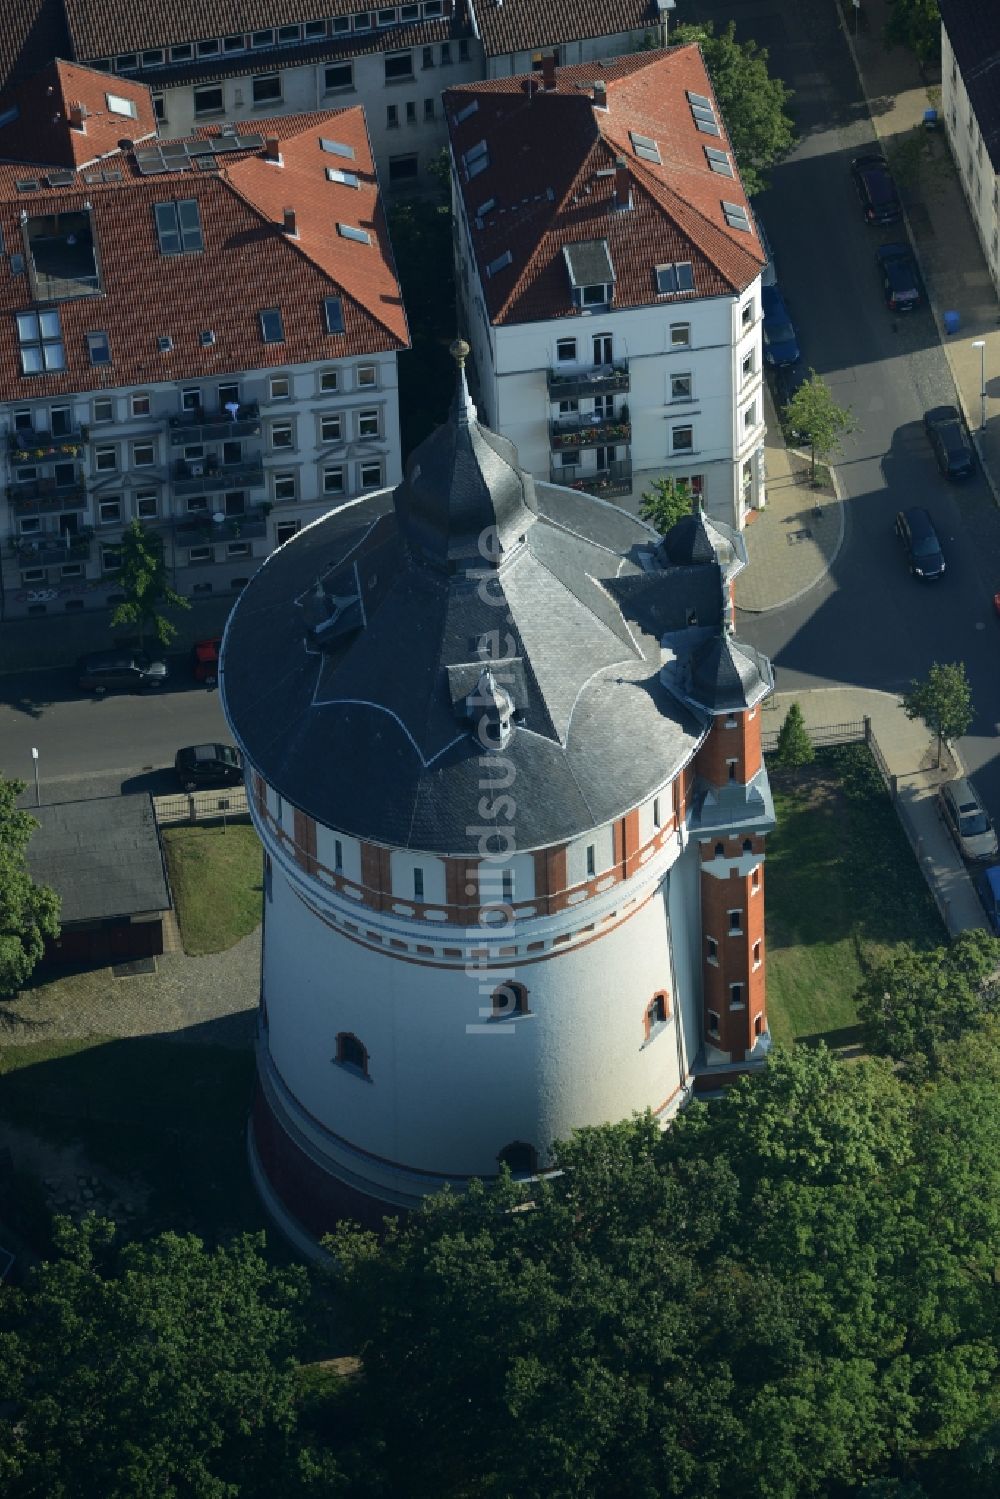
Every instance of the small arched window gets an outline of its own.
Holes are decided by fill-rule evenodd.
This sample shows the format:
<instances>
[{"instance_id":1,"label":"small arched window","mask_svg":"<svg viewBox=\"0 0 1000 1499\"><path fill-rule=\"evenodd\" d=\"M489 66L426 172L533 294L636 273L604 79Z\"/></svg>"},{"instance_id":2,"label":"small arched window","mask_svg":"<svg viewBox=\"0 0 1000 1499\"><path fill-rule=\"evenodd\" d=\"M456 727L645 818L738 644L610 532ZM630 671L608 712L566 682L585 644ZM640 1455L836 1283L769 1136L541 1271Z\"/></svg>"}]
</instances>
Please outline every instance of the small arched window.
<instances>
[{"instance_id":1,"label":"small arched window","mask_svg":"<svg viewBox=\"0 0 1000 1499\"><path fill-rule=\"evenodd\" d=\"M509 980L498 986L491 996L492 1010L492 1019L500 1020L528 1014L528 994L524 985Z\"/></svg>"},{"instance_id":2,"label":"small arched window","mask_svg":"<svg viewBox=\"0 0 1000 1499\"><path fill-rule=\"evenodd\" d=\"M714 850L715 856L719 857L724 856L725 850L723 842L716 842Z\"/></svg>"},{"instance_id":3,"label":"small arched window","mask_svg":"<svg viewBox=\"0 0 1000 1499\"><path fill-rule=\"evenodd\" d=\"M751 838L744 838L742 845L743 852L753 852L753 842Z\"/></svg>"},{"instance_id":4,"label":"small arched window","mask_svg":"<svg viewBox=\"0 0 1000 1499\"><path fill-rule=\"evenodd\" d=\"M500 1151L497 1159L501 1166L506 1165L513 1176L533 1175L537 1170L537 1151L530 1143L518 1141L509 1144Z\"/></svg>"},{"instance_id":5,"label":"small arched window","mask_svg":"<svg viewBox=\"0 0 1000 1499\"><path fill-rule=\"evenodd\" d=\"M645 1008L644 1023L645 1037L647 1041L656 1031L667 1023L670 1015L669 997L666 992L657 993Z\"/></svg>"},{"instance_id":6,"label":"small arched window","mask_svg":"<svg viewBox=\"0 0 1000 1499\"><path fill-rule=\"evenodd\" d=\"M367 1078L369 1074L369 1062L367 1049L355 1034L341 1032L336 1037L336 1064Z\"/></svg>"}]
</instances>

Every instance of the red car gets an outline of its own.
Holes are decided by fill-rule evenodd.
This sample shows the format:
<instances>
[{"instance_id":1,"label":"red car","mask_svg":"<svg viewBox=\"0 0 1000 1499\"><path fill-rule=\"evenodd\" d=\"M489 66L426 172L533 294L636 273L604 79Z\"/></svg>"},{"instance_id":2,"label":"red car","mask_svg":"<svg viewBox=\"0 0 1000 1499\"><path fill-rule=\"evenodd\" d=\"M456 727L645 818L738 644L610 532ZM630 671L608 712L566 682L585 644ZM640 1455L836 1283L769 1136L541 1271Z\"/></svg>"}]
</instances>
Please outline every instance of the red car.
<instances>
[{"instance_id":1,"label":"red car","mask_svg":"<svg viewBox=\"0 0 1000 1499\"><path fill-rule=\"evenodd\" d=\"M218 664L222 641L219 637L203 640L196 643L192 653L194 680L214 686L218 678Z\"/></svg>"}]
</instances>

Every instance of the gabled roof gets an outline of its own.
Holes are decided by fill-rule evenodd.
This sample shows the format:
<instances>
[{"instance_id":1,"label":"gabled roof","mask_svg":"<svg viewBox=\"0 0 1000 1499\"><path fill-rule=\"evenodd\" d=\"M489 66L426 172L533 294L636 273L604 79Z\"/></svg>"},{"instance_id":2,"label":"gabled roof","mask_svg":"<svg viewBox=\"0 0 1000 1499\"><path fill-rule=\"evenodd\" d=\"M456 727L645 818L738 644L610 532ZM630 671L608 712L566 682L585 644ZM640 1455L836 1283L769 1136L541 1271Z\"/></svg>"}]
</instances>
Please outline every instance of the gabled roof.
<instances>
[{"instance_id":1,"label":"gabled roof","mask_svg":"<svg viewBox=\"0 0 1000 1499\"><path fill-rule=\"evenodd\" d=\"M658 0L499 0L469 0L487 58L516 51L539 49L561 42L635 33L638 46L648 29L656 27L663 20Z\"/></svg>"},{"instance_id":2,"label":"gabled roof","mask_svg":"<svg viewBox=\"0 0 1000 1499\"><path fill-rule=\"evenodd\" d=\"M145 176L142 159L156 144L114 153L92 168L51 174L44 163L0 165L0 229L8 254L0 284L0 401L90 389L99 384L151 384L165 380L209 378L231 372L389 351L408 346L408 332L362 109L356 108L256 121L252 125L280 142L281 167L266 161L266 147L246 123L221 139L216 154L203 149L212 132L200 131L198 166L183 159L184 142L168 142L168 168ZM36 306L28 273L12 274L13 253L26 251L31 220L72 212L88 215L83 224L96 243L101 295L77 295L57 303L67 366L64 371L25 376L21 370L15 313ZM164 255L160 250L154 206L182 199L196 200L204 245L198 253ZM97 331L108 334L112 363L96 370L90 361L86 334ZM258 314L273 307L281 310L285 341L264 343ZM344 332L332 334L325 325L324 301L339 296ZM327 169L345 169L357 179L357 187L327 179ZM365 231L372 242L363 243L338 233L338 224ZM295 210L295 236L285 232L285 209ZM348 154L332 154L322 143L338 142Z\"/></svg>"},{"instance_id":3,"label":"gabled roof","mask_svg":"<svg viewBox=\"0 0 1000 1499\"><path fill-rule=\"evenodd\" d=\"M995 3L985 5L982 0L940 0L941 19L947 34L994 170L1000 172L1000 10Z\"/></svg>"},{"instance_id":4,"label":"gabled roof","mask_svg":"<svg viewBox=\"0 0 1000 1499\"><path fill-rule=\"evenodd\" d=\"M117 150L123 138L135 141L157 134L157 126L149 89L145 85L57 59L18 88L0 96L0 117L16 108L16 116L0 127L0 161L30 161L75 168ZM73 125L73 109L78 108L83 117L80 125Z\"/></svg>"},{"instance_id":5,"label":"gabled roof","mask_svg":"<svg viewBox=\"0 0 1000 1499\"><path fill-rule=\"evenodd\" d=\"M551 89L535 74L455 88L444 95L459 181L490 317L494 323L534 321L574 315L563 248L579 243L606 241L615 276L613 308L682 304L687 299L738 294L758 276L766 258L748 212L746 231L735 226L724 204L746 211L748 203L737 175L722 175L711 168L706 148L726 156L735 174L732 154L698 46L688 46L558 69ZM656 266L686 263L691 265L691 291L659 293ZM718 133L703 133L694 119L689 93L710 101ZM593 95L596 81L604 81L606 108ZM634 136L656 144L639 154ZM623 164L628 191L623 193L617 166Z\"/></svg>"},{"instance_id":6,"label":"gabled roof","mask_svg":"<svg viewBox=\"0 0 1000 1499\"><path fill-rule=\"evenodd\" d=\"M4 0L0 30L0 91L15 86L39 70L53 57L66 54L70 51L62 0Z\"/></svg>"}]
</instances>

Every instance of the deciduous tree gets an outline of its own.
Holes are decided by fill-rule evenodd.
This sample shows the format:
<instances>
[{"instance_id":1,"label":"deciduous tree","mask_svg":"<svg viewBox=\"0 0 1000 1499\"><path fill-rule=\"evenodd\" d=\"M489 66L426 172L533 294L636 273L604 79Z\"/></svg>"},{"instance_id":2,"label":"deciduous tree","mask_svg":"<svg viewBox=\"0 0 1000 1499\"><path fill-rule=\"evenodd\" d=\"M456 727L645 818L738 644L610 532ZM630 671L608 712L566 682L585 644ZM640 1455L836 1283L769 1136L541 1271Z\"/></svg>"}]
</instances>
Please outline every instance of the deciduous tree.
<instances>
[{"instance_id":1,"label":"deciduous tree","mask_svg":"<svg viewBox=\"0 0 1000 1499\"><path fill-rule=\"evenodd\" d=\"M33 831L39 824L30 813L17 807L17 798L24 789L25 782L0 778L0 998L13 994L25 983L44 954L45 940L59 935L60 898L52 889L33 880L27 867L27 848Z\"/></svg>"},{"instance_id":2,"label":"deciduous tree","mask_svg":"<svg viewBox=\"0 0 1000 1499\"><path fill-rule=\"evenodd\" d=\"M886 41L890 44L900 44L911 49L922 63L940 57L941 35L941 20L938 0L890 0L888 21L885 30Z\"/></svg>"},{"instance_id":3,"label":"deciduous tree","mask_svg":"<svg viewBox=\"0 0 1000 1499\"><path fill-rule=\"evenodd\" d=\"M164 606L188 609L190 603L170 586L162 537L155 531L147 530L137 518L124 529L120 545L120 565L117 581L125 599L114 609L111 621L112 627L132 626L138 628L140 648L144 642L147 630L151 630L162 647L168 646L176 634L176 624L162 612Z\"/></svg>"},{"instance_id":4,"label":"deciduous tree","mask_svg":"<svg viewBox=\"0 0 1000 1499\"><path fill-rule=\"evenodd\" d=\"M842 437L857 429L851 410L837 405L826 382L811 369L810 374L784 408L784 421L786 428L800 434L810 446L811 457L810 478L815 479L817 458L825 461L837 450Z\"/></svg>"},{"instance_id":5,"label":"deciduous tree","mask_svg":"<svg viewBox=\"0 0 1000 1499\"><path fill-rule=\"evenodd\" d=\"M767 188L767 172L794 144L795 130L786 108L793 96L780 79L771 76L768 69L769 54L751 39L739 43L735 36L735 23L731 21L724 31L716 34L712 23L680 25L670 31L671 44L699 43L736 157L743 185L749 195Z\"/></svg>"},{"instance_id":6,"label":"deciduous tree","mask_svg":"<svg viewBox=\"0 0 1000 1499\"><path fill-rule=\"evenodd\" d=\"M858 995L858 1008L871 1050L897 1058L925 1057L936 1070L942 1046L975 1029L1000 1010L1000 942L984 931L965 931L951 945L923 952L901 947L874 967L865 980Z\"/></svg>"},{"instance_id":7,"label":"deciduous tree","mask_svg":"<svg viewBox=\"0 0 1000 1499\"><path fill-rule=\"evenodd\" d=\"M692 512L692 495L687 485L670 476L663 476L652 481L642 495L640 517L662 534L666 534L676 522Z\"/></svg>"},{"instance_id":8,"label":"deciduous tree","mask_svg":"<svg viewBox=\"0 0 1000 1499\"><path fill-rule=\"evenodd\" d=\"M911 720L920 718L937 737L937 763L940 767L944 739L957 739L967 732L974 719L970 685L967 679L964 663L935 663L931 667L926 679L920 681L913 679L903 698L904 711Z\"/></svg>"}]
</instances>

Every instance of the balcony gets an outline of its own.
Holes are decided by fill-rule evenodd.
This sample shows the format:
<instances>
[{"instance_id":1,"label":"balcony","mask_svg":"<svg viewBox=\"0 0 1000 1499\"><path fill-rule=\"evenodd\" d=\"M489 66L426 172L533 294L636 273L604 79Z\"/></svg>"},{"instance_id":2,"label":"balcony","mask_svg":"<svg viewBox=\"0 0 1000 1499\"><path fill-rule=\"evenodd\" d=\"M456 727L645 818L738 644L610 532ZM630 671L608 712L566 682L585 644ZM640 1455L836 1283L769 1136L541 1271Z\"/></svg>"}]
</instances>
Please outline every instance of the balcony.
<instances>
[{"instance_id":1,"label":"balcony","mask_svg":"<svg viewBox=\"0 0 1000 1499\"><path fill-rule=\"evenodd\" d=\"M87 529L76 534L54 532L25 537L21 536L11 538L10 549L21 567L63 564L73 561L85 561L90 559L93 533Z\"/></svg>"},{"instance_id":2,"label":"balcony","mask_svg":"<svg viewBox=\"0 0 1000 1499\"><path fill-rule=\"evenodd\" d=\"M548 391L551 401L585 398L606 393L627 392L631 389L628 359L621 359L610 364L570 370L550 369L547 374Z\"/></svg>"},{"instance_id":3,"label":"balcony","mask_svg":"<svg viewBox=\"0 0 1000 1499\"><path fill-rule=\"evenodd\" d=\"M22 428L8 434L8 446L12 462L43 461L62 456L78 456L89 435L89 428L82 426L59 434Z\"/></svg>"},{"instance_id":4,"label":"balcony","mask_svg":"<svg viewBox=\"0 0 1000 1499\"><path fill-rule=\"evenodd\" d=\"M258 403L254 401L239 404L235 411L225 409L208 411L205 407L169 418L169 441L172 446L177 446L256 436L260 434L261 428Z\"/></svg>"},{"instance_id":5,"label":"balcony","mask_svg":"<svg viewBox=\"0 0 1000 1499\"><path fill-rule=\"evenodd\" d=\"M175 543L186 546L210 545L217 542L238 540L243 541L264 537L267 533L267 515L260 506L239 515L229 515L217 523L209 513L176 523L174 537Z\"/></svg>"},{"instance_id":6,"label":"balcony","mask_svg":"<svg viewBox=\"0 0 1000 1499\"><path fill-rule=\"evenodd\" d=\"M583 449L631 441L631 422L624 417L604 417L596 419L585 415L559 419L549 422L551 450Z\"/></svg>"},{"instance_id":7,"label":"balcony","mask_svg":"<svg viewBox=\"0 0 1000 1499\"><path fill-rule=\"evenodd\" d=\"M553 465L550 470L550 482L585 492L603 498L626 496L632 491L632 466L629 460L615 462L603 469L587 470L578 465L558 466Z\"/></svg>"},{"instance_id":8,"label":"balcony","mask_svg":"<svg viewBox=\"0 0 1000 1499\"><path fill-rule=\"evenodd\" d=\"M57 486L53 478L10 484L8 491L8 499L15 515L25 516L46 514L69 510L84 510L88 498L82 482L78 481L70 485Z\"/></svg>"},{"instance_id":9,"label":"balcony","mask_svg":"<svg viewBox=\"0 0 1000 1499\"><path fill-rule=\"evenodd\" d=\"M232 464L222 464L211 456L195 463L176 459L170 467L170 476L174 491L179 496L220 492L228 489L263 486L265 480L262 456L256 455Z\"/></svg>"}]
</instances>

